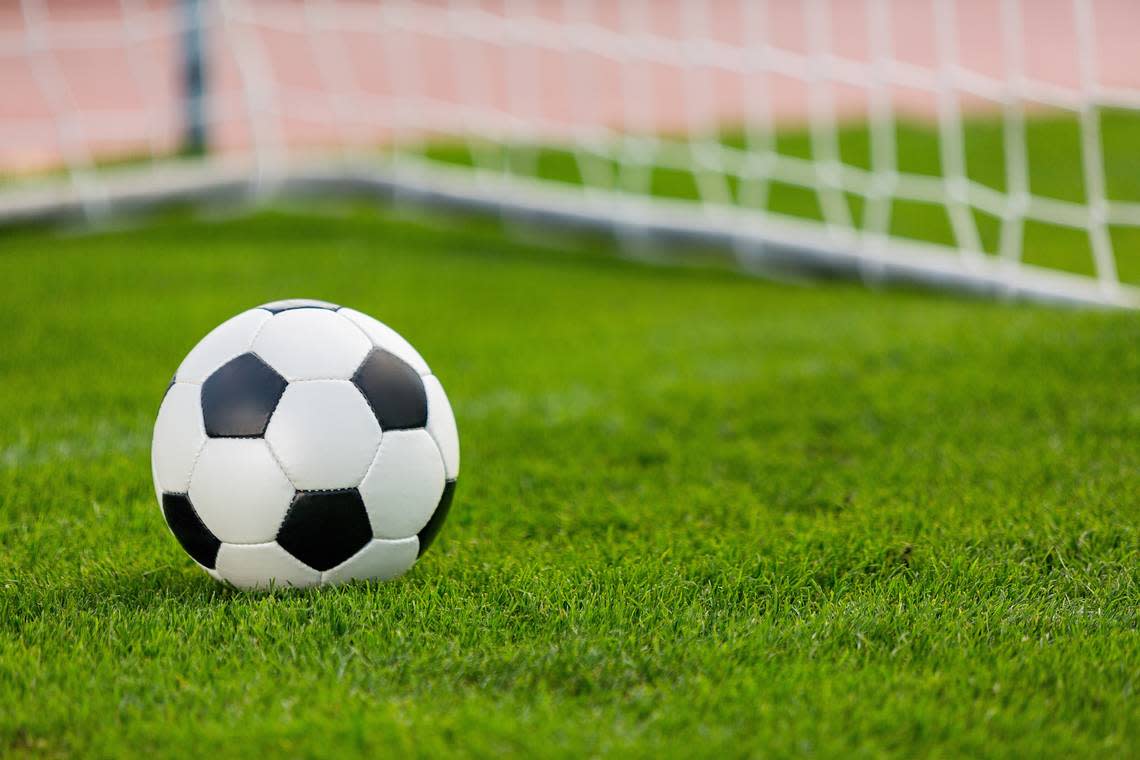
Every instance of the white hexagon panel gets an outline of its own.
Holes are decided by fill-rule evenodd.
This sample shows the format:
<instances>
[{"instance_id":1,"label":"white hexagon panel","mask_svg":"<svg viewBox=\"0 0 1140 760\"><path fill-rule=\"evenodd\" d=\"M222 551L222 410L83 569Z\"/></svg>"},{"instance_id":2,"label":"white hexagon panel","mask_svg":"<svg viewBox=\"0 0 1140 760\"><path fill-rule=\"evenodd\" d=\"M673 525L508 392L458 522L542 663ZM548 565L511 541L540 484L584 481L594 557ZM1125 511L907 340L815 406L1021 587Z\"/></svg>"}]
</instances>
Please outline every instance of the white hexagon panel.
<instances>
[{"instance_id":1,"label":"white hexagon panel","mask_svg":"<svg viewBox=\"0 0 1140 760\"><path fill-rule=\"evenodd\" d=\"M440 382L435 376L424 377L424 382L428 403L428 415L427 430L439 448L445 465L446 477L450 480L455 480L459 473L460 455L458 431L452 408Z\"/></svg>"},{"instance_id":2,"label":"white hexagon panel","mask_svg":"<svg viewBox=\"0 0 1140 760\"><path fill-rule=\"evenodd\" d=\"M220 578L238 588L245 590L281 588L302 588L320 584L321 574L290 554L275 541L266 543L239 545L223 543L218 552L215 569Z\"/></svg>"},{"instance_id":3,"label":"white hexagon panel","mask_svg":"<svg viewBox=\"0 0 1140 760\"><path fill-rule=\"evenodd\" d=\"M359 484L381 442L381 429L363 396L353 384L346 380L323 380L290 383L274 412L265 434L266 440L295 486L300 490L325 490L354 487Z\"/></svg>"},{"instance_id":4,"label":"white hexagon panel","mask_svg":"<svg viewBox=\"0 0 1140 760\"><path fill-rule=\"evenodd\" d=\"M371 467L359 487L376 538L399 539L414 536L427 524L442 497L446 484L444 464L439 449L425 429L390 431L385 435Z\"/></svg>"},{"instance_id":5,"label":"white hexagon panel","mask_svg":"<svg viewBox=\"0 0 1140 760\"><path fill-rule=\"evenodd\" d=\"M309 308L305 309L292 309L275 315L261 328L252 344L252 350L289 381L325 379L349 379L360 365L373 346L360 329L335 311Z\"/></svg>"},{"instance_id":6,"label":"white hexagon panel","mask_svg":"<svg viewBox=\"0 0 1140 760\"><path fill-rule=\"evenodd\" d=\"M390 580L399 576L412 567L419 555L419 539L414 536L410 538L397 540L374 539L348 560L322 574L322 581L326 583L339 583L354 580L366 580L371 579Z\"/></svg>"},{"instance_id":7,"label":"white hexagon panel","mask_svg":"<svg viewBox=\"0 0 1140 760\"><path fill-rule=\"evenodd\" d=\"M295 488L276 461L265 440L258 438L211 438L204 447L196 465L189 486L189 499L203 524L222 542L241 544L261 543L274 540L294 498Z\"/></svg>"},{"instance_id":8,"label":"white hexagon panel","mask_svg":"<svg viewBox=\"0 0 1140 760\"><path fill-rule=\"evenodd\" d=\"M154 428L152 451L152 462L154 481L159 492L184 493L188 490L192 469L206 440L201 411L199 386L185 383L173 383L169 388L161 404Z\"/></svg>"},{"instance_id":9,"label":"white hexagon panel","mask_svg":"<svg viewBox=\"0 0 1140 760\"><path fill-rule=\"evenodd\" d=\"M243 589L294 588L364 579L387 580L406 572L432 543L449 511L459 467L458 434L446 394L418 352L395 331L367 315L323 301L291 300L269 303L238 315L207 335L181 364L159 410L152 449L152 472L165 519L179 543L211 576Z\"/></svg>"}]
</instances>

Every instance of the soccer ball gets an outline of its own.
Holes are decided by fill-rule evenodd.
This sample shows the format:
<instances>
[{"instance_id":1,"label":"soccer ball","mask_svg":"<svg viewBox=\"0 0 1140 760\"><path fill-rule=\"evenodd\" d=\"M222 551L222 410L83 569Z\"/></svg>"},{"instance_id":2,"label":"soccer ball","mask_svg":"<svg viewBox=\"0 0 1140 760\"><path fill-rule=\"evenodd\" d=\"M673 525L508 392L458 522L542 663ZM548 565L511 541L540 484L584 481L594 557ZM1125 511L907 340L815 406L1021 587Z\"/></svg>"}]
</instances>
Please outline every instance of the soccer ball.
<instances>
[{"instance_id":1,"label":"soccer ball","mask_svg":"<svg viewBox=\"0 0 1140 760\"><path fill-rule=\"evenodd\" d=\"M182 361L163 399L153 433L152 468L156 492L168 527L187 553L211 576L240 588L301 587L363 579L391 579L407 571L433 542L450 508L459 468L458 434L451 407L440 383L414 348L395 331L363 313L321 301L293 300L266 304L235 316L207 334Z\"/></svg>"}]
</instances>

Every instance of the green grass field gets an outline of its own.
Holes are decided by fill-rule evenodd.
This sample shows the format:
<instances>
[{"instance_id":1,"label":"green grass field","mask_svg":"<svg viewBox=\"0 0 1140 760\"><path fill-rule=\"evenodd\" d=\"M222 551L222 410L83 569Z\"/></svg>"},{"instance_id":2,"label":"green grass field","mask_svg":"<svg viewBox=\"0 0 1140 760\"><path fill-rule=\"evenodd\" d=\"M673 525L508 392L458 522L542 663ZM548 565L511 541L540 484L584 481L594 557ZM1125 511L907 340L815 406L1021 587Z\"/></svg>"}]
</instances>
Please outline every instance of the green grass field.
<instances>
[{"instance_id":1,"label":"green grass field","mask_svg":"<svg viewBox=\"0 0 1140 760\"><path fill-rule=\"evenodd\" d=\"M1062 311L840 285L797 287L748 280L726 272L652 268L615 259L604 242L584 240L542 245L483 224L351 211L338 214L279 212L228 220L173 218L141 228L81 236L11 231L0 240L0 319L0 756L396 755L816 755L1133 756L1139 746L1140 601L1140 325L1135 314ZM173 368L202 334L229 315L264 300L307 295L353 305L392 323L421 349L449 390L459 420L465 462L455 507L439 541L407 577L389 584L248 596L217 585L193 565L166 531L152 492L147 447L154 413Z\"/></svg>"},{"instance_id":2,"label":"green grass field","mask_svg":"<svg viewBox=\"0 0 1140 760\"><path fill-rule=\"evenodd\" d=\"M761 282L716 269L656 268L617 259L611 241L520 233L487 222L334 206L224 218L173 214L140 227L85 234L0 230L0 756L586 756L1137 756L1140 741L1140 322L1134 313L1056 310L837 284L799 286ZM285 297L316 297L354 306L387 321L418 346L448 388L460 425L464 466L452 515L438 541L407 577L389 584L246 596L216 584L196 568L167 532L152 492L148 452L154 413L171 374L187 350L216 323L250 306ZM1030 124L1034 192L1081 201L1080 164L1070 149L1074 122L1049 118ZM1106 115L1109 190L1123 200L1140 199L1135 146L1140 127ZM1031 225L1026 231L1026 260L1088 272L1087 240ZM1001 130L976 122L966 134L972 177L1001 190ZM950 243L944 208L896 208L895 233ZM900 132L900 166L937 174L929 129ZM1113 230L1122 279L1140 282L1140 234ZM770 209L811 218L819 209L801 190L772 186ZM567 154L547 150L538 157L543 176L574 181ZM658 173L655 192L689 198L692 178ZM865 129L842 132L845 161L868 158ZM781 135L781 150L808 156L806 136ZM997 223L978 218L988 251L996 247Z\"/></svg>"}]
</instances>

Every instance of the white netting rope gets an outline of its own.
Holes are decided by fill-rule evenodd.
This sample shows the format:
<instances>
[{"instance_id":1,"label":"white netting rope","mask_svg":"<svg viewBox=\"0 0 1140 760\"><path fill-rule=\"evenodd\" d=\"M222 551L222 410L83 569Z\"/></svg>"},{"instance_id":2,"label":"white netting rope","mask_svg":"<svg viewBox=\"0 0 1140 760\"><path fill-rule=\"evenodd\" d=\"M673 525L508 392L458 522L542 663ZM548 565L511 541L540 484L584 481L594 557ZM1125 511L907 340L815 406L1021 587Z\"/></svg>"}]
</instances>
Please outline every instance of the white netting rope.
<instances>
[{"instance_id":1,"label":"white netting rope","mask_svg":"<svg viewBox=\"0 0 1140 760\"><path fill-rule=\"evenodd\" d=\"M1106 176L1102 110L1140 111L1140 79L1101 81L1102 58L1105 8L1139 25L1122 0L999 0L995 17L998 64L981 68L963 61L964 15L978 11L977 0L927 0L931 55L921 62L899 55L915 13L897 0L863 0L858 31L842 26L854 17L833 0L666 1L538 0L406 0L378 4L345 0L202 0L208 66L214 83L205 116L220 151L252 157L267 182L294 158L322 152L387 154L400 163L442 144L463 146L474 176L527 178L541 174L545 146L566 152L584 197L601 190L652 204L657 172L685 175L693 186L692 204L708 211L747 208L764 217L776 184L813 192L822 229L839 240L861 239L872 253L892 244L897 201L943 208L959 256L966 266L987 257L976 214L997 220L997 258L1015 270L1025 258L1026 221L1085 232L1095 277L1106 290L1119 285L1113 228L1140 227L1140 199L1112 198ZM50 0L20 0L18 14L0 15L0 60L41 106L0 110L1 171L22 173L21 155L38 155L40 167L63 166L78 194L94 209L101 203L99 160L129 149L158 161L177 144L179 97L171 88L184 16L175 3L152 0L98 0L103 13L61 14ZM1075 114L1084 200L1034 192L1027 123L1043 108ZM1070 79L1030 74L1026 20L1046 6L1070 27L1076 72ZM1001 119L1004 183L997 188L970 175L967 139L970 109L984 102ZM916 93L938 142L938 173L904 169L899 156L900 92ZM122 51L128 76L114 85L132 94L95 105L83 102L97 70L75 79L73 57ZM867 128L867 165L845 162L840 135L851 114L853 90ZM780 130L803 128L808 156L781 151ZM866 51L852 53L838 34L865 38ZM874 277L873 254L865 273Z\"/></svg>"}]
</instances>

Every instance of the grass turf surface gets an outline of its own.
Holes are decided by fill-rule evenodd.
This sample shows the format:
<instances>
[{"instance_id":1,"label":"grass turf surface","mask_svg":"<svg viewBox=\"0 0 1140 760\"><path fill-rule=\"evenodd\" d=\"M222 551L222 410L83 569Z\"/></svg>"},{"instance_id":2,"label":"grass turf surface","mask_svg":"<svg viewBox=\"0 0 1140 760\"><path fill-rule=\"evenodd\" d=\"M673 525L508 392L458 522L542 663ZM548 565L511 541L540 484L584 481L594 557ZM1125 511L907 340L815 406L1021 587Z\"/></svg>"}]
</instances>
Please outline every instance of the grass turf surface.
<instances>
[{"instance_id":1,"label":"grass turf surface","mask_svg":"<svg viewBox=\"0 0 1140 760\"><path fill-rule=\"evenodd\" d=\"M323 216L280 212L238 220L170 220L143 228L75 238L25 231L2 239L0 392L0 755L420 754L677 755L821 754L1128 755L1138 748L1140 501L1140 327L1134 314L1060 311L834 285L806 289L747 280L723 272L652 268L612 259L602 243L568 251L511 236L487 225L428 223L369 213ZM227 316L262 301L293 296L326 298L371 312L409 336L443 380L458 414L464 459L457 500L439 541L407 577L389 584L256 596L229 591L197 570L166 531L152 492L148 459L150 425L170 373L199 337Z\"/></svg>"}]
</instances>

